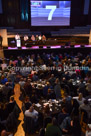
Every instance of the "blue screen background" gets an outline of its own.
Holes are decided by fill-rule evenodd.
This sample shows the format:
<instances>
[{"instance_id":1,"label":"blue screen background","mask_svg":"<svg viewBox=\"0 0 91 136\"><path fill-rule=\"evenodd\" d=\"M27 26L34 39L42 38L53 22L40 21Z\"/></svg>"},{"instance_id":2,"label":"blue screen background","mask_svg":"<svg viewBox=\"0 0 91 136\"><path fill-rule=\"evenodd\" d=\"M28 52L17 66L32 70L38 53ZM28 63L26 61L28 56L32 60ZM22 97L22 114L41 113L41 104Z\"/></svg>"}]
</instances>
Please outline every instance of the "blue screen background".
<instances>
[{"instance_id":1,"label":"blue screen background","mask_svg":"<svg viewBox=\"0 0 91 136\"><path fill-rule=\"evenodd\" d=\"M32 0L30 5L31 7L31 25L34 26L69 26L70 24L70 19L71 5L71 1L40 1ZM52 17L49 21L48 18L52 9L46 9L46 6L56 6L56 8L52 15Z\"/></svg>"}]
</instances>

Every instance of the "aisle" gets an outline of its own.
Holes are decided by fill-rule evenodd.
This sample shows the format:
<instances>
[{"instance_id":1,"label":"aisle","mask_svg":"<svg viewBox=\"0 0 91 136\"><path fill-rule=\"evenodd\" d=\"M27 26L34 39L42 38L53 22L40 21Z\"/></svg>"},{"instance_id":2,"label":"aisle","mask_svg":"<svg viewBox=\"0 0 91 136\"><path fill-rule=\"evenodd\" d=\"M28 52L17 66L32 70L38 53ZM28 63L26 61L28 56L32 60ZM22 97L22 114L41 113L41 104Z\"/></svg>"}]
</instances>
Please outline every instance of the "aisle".
<instances>
[{"instance_id":1,"label":"aisle","mask_svg":"<svg viewBox=\"0 0 91 136\"><path fill-rule=\"evenodd\" d=\"M24 116L22 111L19 116L19 120L21 121L17 129L17 131L14 136L25 136L25 133L23 129L22 125L24 122L23 123ZM16 102L20 108L20 110L22 106L22 102L19 100L20 94L20 86L17 84L16 83L14 90L15 95L14 96Z\"/></svg>"},{"instance_id":2,"label":"aisle","mask_svg":"<svg viewBox=\"0 0 91 136\"><path fill-rule=\"evenodd\" d=\"M19 116L19 120L21 121L14 136L25 136L25 134L24 130L23 129L22 124L24 123L23 118L24 120L24 115L22 111ZM14 90L14 98L20 109L21 109L22 105L22 103L19 99L20 95L20 86L17 84L16 83ZM27 136L38 136L38 134L33 134L31 135L26 135Z\"/></svg>"}]
</instances>

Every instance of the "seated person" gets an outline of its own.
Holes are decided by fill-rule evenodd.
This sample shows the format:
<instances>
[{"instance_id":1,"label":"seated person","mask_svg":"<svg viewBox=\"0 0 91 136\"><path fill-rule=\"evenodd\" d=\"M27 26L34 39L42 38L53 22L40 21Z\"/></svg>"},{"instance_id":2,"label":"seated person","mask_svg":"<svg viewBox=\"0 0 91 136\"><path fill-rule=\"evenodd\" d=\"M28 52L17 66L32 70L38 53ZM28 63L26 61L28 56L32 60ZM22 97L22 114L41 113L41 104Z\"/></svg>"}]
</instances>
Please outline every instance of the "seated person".
<instances>
[{"instance_id":1,"label":"seated person","mask_svg":"<svg viewBox=\"0 0 91 136\"><path fill-rule=\"evenodd\" d=\"M64 134L69 134L71 130L71 118L70 117L66 117L63 121L60 126L61 129Z\"/></svg>"},{"instance_id":2,"label":"seated person","mask_svg":"<svg viewBox=\"0 0 91 136\"><path fill-rule=\"evenodd\" d=\"M16 35L15 36L15 40L19 40L20 39L20 35L18 34Z\"/></svg>"},{"instance_id":3,"label":"seated person","mask_svg":"<svg viewBox=\"0 0 91 136\"><path fill-rule=\"evenodd\" d=\"M32 91L31 102L34 103L38 103L39 101L38 97L35 91L35 90Z\"/></svg>"},{"instance_id":4,"label":"seated person","mask_svg":"<svg viewBox=\"0 0 91 136\"><path fill-rule=\"evenodd\" d=\"M7 108L6 104L0 103L0 121L6 120L8 116Z\"/></svg>"},{"instance_id":5,"label":"seated person","mask_svg":"<svg viewBox=\"0 0 91 136\"><path fill-rule=\"evenodd\" d=\"M25 99L25 109L28 110L32 104L30 101L30 97L29 99L28 95Z\"/></svg>"},{"instance_id":6,"label":"seated person","mask_svg":"<svg viewBox=\"0 0 91 136\"><path fill-rule=\"evenodd\" d=\"M69 116L69 114L67 112L66 108L64 107L63 106L62 111L63 112L59 113L58 118L58 122L60 126L61 124L65 118Z\"/></svg>"},{"instance_id":7,"label":"seated person","mask_svg":"<svg viewBox=\"0 0 91 136\"><path fill-rule=\"evenodd\" d=\"M42 36L40 34L39 36L39 41L43 40L42 39Z\"/></svg>"},{"instance_id":8,"label":"seated person","mask_svg":"<svg viewBox=\"0 0 91 136\"><path fill-rule=\"evenodd\" d=\"M84 103L85 98L83 98L82 92L81 94L80 92L77 100L79 104L80 105Z\"/></svg>"},{"instance_id":9,"label":"seated person","mask_svg":"<svg viewBox=\"0 0 91 136\"><path fill-rule=\"evenodd\" d=\"M50 88L50 84L51 83L47 82L45 87L43 89L43 93L44 97L46 97L48 93L48 89Z\"/></svg>"},{"instance_id":10,"label":"seated person","mask_svg":"<svg viewBox=\"0 0 91 136\"><path fill-rule=\"evenodd\" d=\"M42 38L43 43L45 43L46 39L45 35L43 35Z\"/></svg>"},{"instance_id":11,"label":"seated person","mask_svg":"<svg viewBox=\"0 0 91 136\"><path fill-rule=\"evenodd\" d=\"M86 85L86 89L91 96L91 79L89 79L88 83Z\"/></svg>"},{"instance_id":12,"label":"seated person","mask_svg":"<svg viewBox=\"0 0 91 136\"><path fill-rule=\"evenodd\" d=\"M38 81L38 76L35 72L34 75L32 77L33 81Z\"/></svg>"},{"instance_id":13,"label":"seated person","mask_svg":"<svg viewBox=\"0 0 91 136\"><path fill-rule=\"evenodd\" d=\"M28 108L30 109L25 111L25 115L26 117L30 117L34 119L35 122L37 122L38 118L38 113L34 108L32 105L30 108Z\"/></svg>"},{"instance_id":14,"label":"seated person","mask_svg":"<svg viewBox=\"0 0 91 136\"><path fill-rule=\"evenodd\" d=\"M53 90L49 88L48 90L47 99L47 100L51 99L55 99L56 98L55 94Z\"/></svg>"},{"instance_id":15,"label":"seated person","mask_svg":"<svg viewBox=\"0 0 91 136\"><path fill-rule=\"evenodd\" d=\"M39 41L39 36L37 34L35 39L37 40L35 41Z\"/></svg>"},{"instance_id":16,"label":"seated person","mask_svg":"<svg viewBox=\"0 0 91 136\"><path fill-rule=\"evenodd\" d=\"M26 35L25 34L24 39L25 42L28 41L29 37Z\"/></svg>"},{"instance_id":17,"label":"seated person","mask_svg":"<svg viewBox=\"0 0 91 136\"><path fill-rule=\"evenodd\" d=\"M45 117L50 116L50 108L48 103L44 108L43 112L44 116Z\"/></svg>"},{"instance_id":18,"label":"seated person","mask_svg":"<svg viewBox=\"0 0 91 136\"><path fill-rule=\"evenodd\" d=\"M1 78L1 84L3 84L4 85L7 81L8 83L8 79L3 76L5 75L2 75Z\"/></svg>"},{"instance_id":19,"label":"seated person","mask_svg":"<svg viewBox=\"0 0 91 136\"><path fill-rule=\"evenodd\" d=\"M21 78L19 82L20 87L24 87L25 82L24 79L25 78Z\"/></svg>"},{"instance_id":20,"label":"seated person","mask_svg":"<svg viewBox=\"0 0 91 136\"><path fill-rule=\"evenodd\" d=\"M80 105L79 110L81 113L81 110L85 110L88 114L88 116L91 116L91 108L87 100L85 100L83 104Z\"/></svg>"},{"instance_id":21,"label":"seated person","mask_svg":"<svg viewBox=\"0 0 91 136\"><path fill-rule=\"evenodd\" d=\"M31 37L31 39L34 43L35 39L35 36L33 35Z\"/></svg>"},{"instance_id":22,"label":"seated person","mask_svg":"<svg viewBox=\"0 0 91 136\"><path fill-rule=\"evenodd\" d=\"M8 113L11 113L13 110L16 104L16 101L14 100L14 96L12 96L11 95L10 100L7 106Z\"/></svg>"},{"instance_id":23,"label":"seated person","mask_svg":"<svg viewBox=\"0 0 91 136\"><path fill-rule=\"evenodd\" d=\"M2 130L1 135L2 136L13 136L11 133L6 131L7 130Z\"/></svg>"},{"instance_id":24,"label":"seated person","mask_svg":"<svg viewBox=\"0 0 91 136\"><path fill-rule=\"evenodd\" d=\"M62 134L58 126L57 127L57 122L56 118L53 118L52 121L52 123L48 124L46 129L45 136L62 136Z\"/></svg>"}]
</instances>

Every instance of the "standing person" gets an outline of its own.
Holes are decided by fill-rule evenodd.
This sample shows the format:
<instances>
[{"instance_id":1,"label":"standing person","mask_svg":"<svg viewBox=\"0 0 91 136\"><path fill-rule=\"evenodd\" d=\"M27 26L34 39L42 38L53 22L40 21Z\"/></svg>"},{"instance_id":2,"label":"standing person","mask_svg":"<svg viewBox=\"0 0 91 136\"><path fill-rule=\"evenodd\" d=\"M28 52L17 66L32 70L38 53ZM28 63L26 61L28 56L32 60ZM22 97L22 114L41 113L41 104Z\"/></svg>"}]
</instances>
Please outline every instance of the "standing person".
<instances>
[{"instance_id":1,"label":"standing person","mask_svg":"<svg viewBox=\"0 0 91 136\"><path fill-rule=\"evenodd\" d=\"M58 77L55 82L56 86L55 84L54 90L56 97L56 99L60 99L61 97L61 86L60 85Z\"/></svg>"}]
</instances>

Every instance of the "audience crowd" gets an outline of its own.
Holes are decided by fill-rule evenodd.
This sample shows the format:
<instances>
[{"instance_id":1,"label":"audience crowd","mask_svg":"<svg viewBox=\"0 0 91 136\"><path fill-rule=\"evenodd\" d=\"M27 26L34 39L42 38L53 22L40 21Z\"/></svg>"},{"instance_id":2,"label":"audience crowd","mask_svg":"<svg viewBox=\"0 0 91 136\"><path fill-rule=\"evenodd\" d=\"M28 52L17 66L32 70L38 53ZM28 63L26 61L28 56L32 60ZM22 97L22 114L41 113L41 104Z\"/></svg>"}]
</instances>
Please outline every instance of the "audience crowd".
<instances>
[{"instance_id":1,"label":"audience crowd","mask_svg":"<svg viewBox=\"0 0 91 136\"><path fill-rule=\"evenodd\" d=\"M87 54L89 55L79 53L75 54L71 53L57 54L51 53L49 54L43 53L41 54L32 54L27 56L23 55L16 58L12 55L10 58L0 59L0 128L1 136L6 136L12 133L13 135L16 129L17 131L19 113L23 110L24 116L24 131L29 134L38 132L38 136L59 136L66 135L77 136L81 136L83 121L86 125L91 124L91 53ZM14 99L14 89L16 83L20 85L21 94L19 99L22 101L22 108L21 110ZM58 108L55 107L58 106Z\"/></svg>"}]
</instances>

